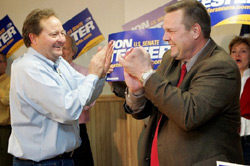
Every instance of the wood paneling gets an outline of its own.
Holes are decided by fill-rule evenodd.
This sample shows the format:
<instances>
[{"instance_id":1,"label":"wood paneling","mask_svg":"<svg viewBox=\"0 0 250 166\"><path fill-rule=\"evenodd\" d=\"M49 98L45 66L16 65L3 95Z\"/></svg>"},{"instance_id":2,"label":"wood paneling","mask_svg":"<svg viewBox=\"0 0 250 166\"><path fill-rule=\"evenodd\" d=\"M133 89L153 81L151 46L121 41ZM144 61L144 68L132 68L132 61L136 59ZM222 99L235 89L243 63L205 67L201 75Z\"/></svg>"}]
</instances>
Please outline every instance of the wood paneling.
<instances>
[{"instance_id":1,"label":"wood paneling","mask_svg":"<svg viewBox=\"0 0 250 166\"><path fill-rule=\"evenodd\" d=\"M87 128L93 154L95 166L137 166L138 160L138 139L141 133L144 123L142 120L136 120L131 117L131 115L126 114L123 108L124 99L116 97L115 95L105 95L98 98L94 107L92 107L90 117L90 122L87 123Z\"/></svg>"}]
</instances>

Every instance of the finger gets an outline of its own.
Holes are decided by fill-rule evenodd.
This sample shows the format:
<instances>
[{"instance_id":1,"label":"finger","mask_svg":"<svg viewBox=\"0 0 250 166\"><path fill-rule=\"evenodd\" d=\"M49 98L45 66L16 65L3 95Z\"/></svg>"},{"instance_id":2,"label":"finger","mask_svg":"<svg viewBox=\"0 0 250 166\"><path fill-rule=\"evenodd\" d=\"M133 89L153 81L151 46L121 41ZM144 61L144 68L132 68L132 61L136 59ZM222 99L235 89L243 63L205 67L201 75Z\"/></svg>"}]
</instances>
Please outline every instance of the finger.
<instances>
[{"instance_id":1,"label":"finger","mask_svg":"<svg viewBox=\"0 0 250 166\"><path fill-rule=\"evenodd\" d=\"M113 55L113 48L114 47L110 46L107 51L106 60L110 63L111 63L111 59Z\"/></svg>"},{"instance_id":2,"label":"finger","mask_svg":"<svg viewBox=\"0 0 250 166\"><path fill-rule=\"evenodd\" d=\"M108 74L112 73L114 69L113 69L111 65L107 73Z\"/></svg>"},{"instance_id":3,"label":"finger","mask_svg":"<svg viewBox=\"0 0 250 166\"><path fill-rule=\"evenodd\" d=\"M109 42L108 45L108 51L107 52L109 56L112 56L113 54L113 40Z\"/></svg>"},{"instance_id":4,"label":"finger","mask_svg":"<svg viewBox=\"0 0 250 166\"><path fill-rule=\"evenodd\" d=\"M128 50L127 51L125 54L125 56L129 55L130 54L133 52L134 48L133 47Z\"/></svg>"},{"instance_id":5,"label":"finger","mask_svg":"<svg viewBox=\"0 0 250 166\"><path fill-rule=\"evenodd\" d=\"M118 56L118 61L123 67L125 65L125 61L124 57L120 54Z\"/></svg>"}]
</instances>

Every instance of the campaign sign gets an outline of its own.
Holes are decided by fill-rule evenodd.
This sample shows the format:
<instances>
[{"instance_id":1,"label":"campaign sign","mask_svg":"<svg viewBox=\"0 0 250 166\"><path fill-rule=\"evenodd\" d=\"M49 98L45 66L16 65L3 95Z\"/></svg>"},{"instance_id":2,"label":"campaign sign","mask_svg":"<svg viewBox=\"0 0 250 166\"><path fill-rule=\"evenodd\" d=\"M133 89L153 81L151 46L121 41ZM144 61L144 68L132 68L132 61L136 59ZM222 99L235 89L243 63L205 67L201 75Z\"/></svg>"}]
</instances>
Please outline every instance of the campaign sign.
<instances>
[{"instance_id":1,"label":"campaign sign","mask_svg":"<svg viewBox=\"0 0 250 166\"><path fill-rule=\"evenodd\" d=\"M6 54L8 59L17 49L23 45L23 42L21 34L19 32L7 14L1 21L0 19L0 52L2 52Z\"/></svg>"},{"instance_id":2,"label":"campaign sign","mask_svg":"<svg viewBox=\"0 0 250 166\"><path fill-rule=\"evenodd\" d=\"M153 29L146 29L130 31L125 31L117 33L110 34L109 37L109 41L113 40L114 41L113 45L114 49L111 62L111 66L115 67L114 68L114 71L108 75L106 80L109 81L124 81L124 78L123 67L119 64L118 59L118 55L125 55L126 51L131 48L134 47L142 47L146 49L149 53L153 62L154 62L154 69L156 69L161 62L162 57L165 52L169 49L170 49L170 45L166 42L162 40L162 38L164 34L164 30L161 28L155 28Z\"/></svg>"},{"instance_id":3,"label":"campaign sign","mask_svg":"<svg viewBox=\"0 0 250 166\"><path fill-rule=\"evenodd\" d=\"M197 0L200 1L207 9L207 10L211 17L211 26L217 26L227 24L250 24L250 1L242 0Z\"/></svg>"},{"instance_id":4,"label":"campaign sign","mask_svg":"<svg viewBox=\"0 0 250 166\"><path fill-rule=\"evenodd\" d=\"M196 0L202 3L206 8L211 17L211 26L217 26L227 24L249 24L250 26L250 1L248 0ZM150 12L123 25L123 30L134 30L141 29L154 28L158 28L162 27L165 14L166 14L164 8L176 2L177 2L177 0L173 0L168 3Z\"/></svg>"},{"instance_id":5,"label":"campaign sign","mask_svg":"<svg viewBox=\"0 0 250 166\"><path fill-rule=\"evenodd\" d=\"M74 17L70 20L65 23L64 23L63 27L68 35L72 36L76 42L78 48L78 52L76 54L73 58L74 59L79 55L80 55L86 52L90 49L95 46L99 43L104 40L104 37L100 31L97 25L89 11L87 7L86 9L81 12Z\"/></svg>"},{"instance_id":6,"label":"campaign sign","mask_svg":"<svg viewBox=\"0 0 250 166\"><path fill-rule=\"evenodd\" d=\"M164 5L159 7L156 9L142 16L127 23L122 26L124 31L131 30L145 29L152 28L160 28L162 27L165 14L165 12L164 8L169 5L174 3L178 1L177 0L173 0Z\"/></svg>"}]
</instances>

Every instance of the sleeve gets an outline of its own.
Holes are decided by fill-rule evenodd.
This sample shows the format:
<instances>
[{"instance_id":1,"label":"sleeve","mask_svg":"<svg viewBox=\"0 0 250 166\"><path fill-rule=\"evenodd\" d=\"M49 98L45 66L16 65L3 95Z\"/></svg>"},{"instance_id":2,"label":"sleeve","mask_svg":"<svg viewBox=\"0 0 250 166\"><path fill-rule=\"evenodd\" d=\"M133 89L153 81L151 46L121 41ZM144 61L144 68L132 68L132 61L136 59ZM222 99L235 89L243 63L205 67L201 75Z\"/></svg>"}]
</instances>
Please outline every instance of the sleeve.
<instances>
[{"instance_id":1,"label":"sleeve","mask_svg":"<svg viewBox=\"0 0 250 166\"><path fill-rule=\"evenodd\" d=\"M131 113L132 114L137 113L144 109L145 105L147 100L144 94L143 92L143 94L139 96L135 96L135 95L129 93L127 89L125 93L126 103L126 107L130 109L127 109L131 111L127 111L127 113Z\"/></svg>"},{"instance_id":2,"label":"sleeve","mask_svg":"<svg viewBox=\"0 0 250 166\"><path fill-rule=\"evenodd\" d=\"M18 87L17 90L18 96L22 96L22 100L32 106L36 110L47 117L59 122L64 123L71 123L79 118L82 111L83 107L93 102L100 94L104 85L104 81L99 81L97 75L89 75L85 77L81 77L82 81L71 79L65 81L71 82L69 84L76 86L76 88L68 88L64 81L59 81L62 79L58 75L58 79L53 72L48 72L48 69L42 68L37 65L23 71L24 75L19 75L16 71L15 81ZM23 69L19 69L20 71ZM79 76L80 79L80 73Z\"/></svg>"},{"instance_id":3,"label":"sleeve","mask_svg":"<svg viewBox=\"0 0 250 166\"><path fill-rule=\"evenodd\" d=\"M90 100L87 105L89 105L93 103L100 95L102 93L105 82L105 78L101 78L100 80L99 78L95 86L94 87L93 93ZM87 77L90 75L91 75L93 74L89 74Z\"/></svg>"}]
</instances>

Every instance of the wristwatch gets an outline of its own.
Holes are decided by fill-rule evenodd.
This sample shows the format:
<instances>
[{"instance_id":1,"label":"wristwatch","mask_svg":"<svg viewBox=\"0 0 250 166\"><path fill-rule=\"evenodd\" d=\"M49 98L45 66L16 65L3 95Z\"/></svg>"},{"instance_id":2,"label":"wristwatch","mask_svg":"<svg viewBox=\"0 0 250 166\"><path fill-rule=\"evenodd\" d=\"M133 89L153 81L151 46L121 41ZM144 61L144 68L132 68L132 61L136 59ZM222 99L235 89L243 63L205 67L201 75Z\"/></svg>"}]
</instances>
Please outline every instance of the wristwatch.
<instances>
[{"instance_id":1,"label":"wristwatch","mask_svg":"<svg viewBox=\"0 0 250 166\"><path fill-rule=\"evenodd\" d=\"M148 71L143 73L140 79L140 82L143 83L144 83L144 82L151 74L155 72L153 69L151 69Z\"/></svg>"}]
</instances>

